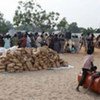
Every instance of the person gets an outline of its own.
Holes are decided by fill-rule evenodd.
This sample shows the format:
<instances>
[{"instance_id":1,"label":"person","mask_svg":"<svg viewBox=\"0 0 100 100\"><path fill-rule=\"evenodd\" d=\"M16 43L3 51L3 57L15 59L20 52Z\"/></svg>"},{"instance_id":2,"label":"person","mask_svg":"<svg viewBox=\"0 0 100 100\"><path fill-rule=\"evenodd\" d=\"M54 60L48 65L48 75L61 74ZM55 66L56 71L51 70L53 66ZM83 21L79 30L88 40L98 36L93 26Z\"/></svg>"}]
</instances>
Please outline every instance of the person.
<instances>
[{"instance_id":1,"label":"person","mask_svg":"<svg viewBox=\"0 0 100 100\"><path fill-rule=\"evenodd\" d=\"M71 51L71 53L76 53L77 51L77 50L74 44L72 44Z\"/></svg>"},{"instance_id":2,"label":"person","mask_svg":"<svg viewBox=\"0 0 100 100\"><path fill-rule=\"evenodd\" d=\"M56 52L59 53L60 53L61 45L57 34L55 34L54 37L54 47L53 47Z\"/></svg>"},{"instance_id":3,"label":"person","mask_svg":"<svg viewBox=\"0 0 100 100\"><path fill-rule=\"evenodd\" d=\"M31 32L30 34L31 44L32 47L36 48L36 44L34 36Z\"/></svg>"},{"instance_id":4,"label":"person","mask_svg":"<svg viewBox=\"0 0 100 100\"><path fill-rule=\"evenodd\" d=\"M31 43L30 34L29 36L28 32L26 32L26 40L27 38L26 42L26 46L27 48L31 48Z\"/></svg>"},{"instance_id":5,"label":"person","mask_svg":"<svg viewBox=\"0 0 100 100\"><path fill-rule=\"evenodd\" d=\"M83 45L84 47L85 38L84 40L84 36L85 35L81 34L80 41L80 51Z\"/></svg>"},{"instance_id":6,"label":"person","mask_svg":"<svg viewBox=\"0 0 100 100\"><path fill-rule=\"evenodd\" d=\"M47 46L46 40L44 39L43 35L41 35L42 41L40 43L42 48L42 46Z\"/></svg>"},{"instance_id":7,"label":"person","mask_svg":"<svg viewBox=\"0 0 100 100\"><path fill-rule=\"evenodd\" d=\"M66 32L65 34L65 38L67 42L71 39L71 37L72 33L70 32Z\"/></svg>"},{"instance_id":8,"label":"person","mask_svg":"<svg viewBox=\"0 0 100 100\"><path fill-rule=\"evenodd\" d=\"M67 53L71 53L70 45L71 44L67 43L66 48L65 48Z\"/></svg>"},{"instance_id":9,"label":"person","mask_svg":"<svg viewBox=\"0 0 100 100\"><path fill-rule=\"evenodd\" d=\"M6 35L4 39L4 48L6 48L7 49L11 47L11 40L10 35Z\"/></svg>"},{"instance_id":10,"label":"person","mask_svg":"<svg viewBox=\"0 0 100 100\"><path fill-rule=\"evenodd\" d=\"M96 42L96 47L100 48L100 34L98 37L97 35Z\"/></svg>"},{"instance_id":11,"label":"person","mask_svg":"<svg viewBox=\"0 0 100 100\"><path fill-rule=\"evenodd\" d=\"M20 40L20 47L21 47L25 48L27 43L27 38L26 34L23 34L22 38Z\"/></svg>"},{"instance_id":12,"label":"person","mask_svg":"<svg viewBox=\"0 0 100 100\"><path fill-rule=\"evenodd\" d=\"M11 42L12 40L12 46L17 46L18 44L18 40L19 42L18 37L16 33L13 38L12 36Z\"/></svg>"},{"instance_id":13,"label":"person","mask_svg":"<svg viewBox=\"0 0 100 100\"><path fill-rule=\"evenodd\" d=\"M0 34L0 47L3 47L4 45L4 41L2 36Z\"/></svg>"},{"instance_id":14,"label":"person","mask_svg":"<svg viewBox=\"0 0 100 100\"><path fill-rule=\"evenodd\" d=\"M80 81L79 82L78 86L76 88L77 91L81 91L79 89L79 87L83 85L87 76L88 72L92 70L90 69L94 67L93 60L93 53L94 51L92 47L91 49L89 49L87 50L87 54L85 58L82 70L82 77Z\"/></svg>"},{"instance_id":15,"label":"person","mask_svg":"<svg viewBox=\"0 0 100 100\"><path fill-rule=\"evenodd\" d=\"M54 36L50 34L49 39L49 48L53 49L54 51Z\"/></svg>"},{"instance_id":16,"label":"person","mask_svg":"<svg viewBox=\"0 0 100 100\"><path fill-rule=\"evenodd\" d=\"M35 42L38 37L39 35L37 31L34 35L34 36Z\"/></svg>"},{"instance_id":17,"label":"person","mask_svg":"<svg viewBox=\"0 0 100 100\"><path fill-rule=\"evenodd\" d=\"M64 53L64 50L65 38L63 34L60 34L59 37L60 42L61 46L61 48L60 52L63 53Z\"/></svg>"},{"instance_id":18,"label":"person","mask_svg":"<svg viewBox=\"0 0 100 100\"><path fill-rule=\"evenodd\" d=\"M38 35L37 39L36 40L36 45L37 47L41 47L41 44L43 40L43 36L42 35Z\"/></svg>"},{"instance_id":19,"label":"person","mask_svg":"<svg viewBox=\"0 0 100 100\"><path fill-rule=\"evenodd\" d=\"M88 33L87 40L87 49L88 49L94 46L93 39L94 41L94 35L90 33Z\"/></svg>"}]
</instances>

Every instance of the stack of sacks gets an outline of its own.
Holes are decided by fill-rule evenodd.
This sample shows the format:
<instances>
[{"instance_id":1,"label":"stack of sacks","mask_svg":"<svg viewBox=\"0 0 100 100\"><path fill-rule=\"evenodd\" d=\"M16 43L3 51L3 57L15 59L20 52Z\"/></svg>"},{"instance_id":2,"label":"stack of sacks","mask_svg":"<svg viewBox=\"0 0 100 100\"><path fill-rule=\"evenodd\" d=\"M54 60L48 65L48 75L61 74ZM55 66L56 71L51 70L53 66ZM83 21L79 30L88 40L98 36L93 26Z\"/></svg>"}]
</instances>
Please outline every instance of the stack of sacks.
<instances>
[{"instance_id":1,"label":"stack of sacks","mask_svg":"<svg viewBox=\"0 0 100 100\"><path fill-rule=\"evenodd\" d=\"M58 54L54 51L46 46L42 47L40 47L36 49L37 48L18 48L14 51L9 50L6 52L6 56L1 56L0 59L0 71L3 72L1 71L14 72L30 71L42 70L43 69L47 69L64 66L66 63L61 59L60 58Z\"/></svg>"}]
</instances>

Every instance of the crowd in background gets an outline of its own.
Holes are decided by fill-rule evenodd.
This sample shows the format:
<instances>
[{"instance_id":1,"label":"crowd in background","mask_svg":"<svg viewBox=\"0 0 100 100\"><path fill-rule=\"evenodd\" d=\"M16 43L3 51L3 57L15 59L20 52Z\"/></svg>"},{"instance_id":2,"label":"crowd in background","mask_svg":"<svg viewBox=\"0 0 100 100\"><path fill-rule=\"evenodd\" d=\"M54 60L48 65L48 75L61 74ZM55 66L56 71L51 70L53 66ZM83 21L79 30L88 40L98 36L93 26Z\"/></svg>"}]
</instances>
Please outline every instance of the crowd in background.
<instances>
[{"instance_id":1,"label":"crowd in background","mask_svg":"<svg viewBox=\"0 0 100 100\"><path fill-rule=\"evenodd\" d=\"M7 49L13 46L18 46L19 48L23 47L27 47L29 48L33 47L35 48L40 47L45 45L54 50L58 52L59 53L66 53L64 52L71 53L78 53L79 51L82 47L83 46L87 49L95 46L100 48L100 34L96 39L95 37L92 33L91 35L90 33L85 36L82 34L80 38L73 38L71 37L71 33L66 33L65 35L63 34L53 34L55 33L50 34L42 33L43 34L38 34L37 32L34 34L31 33L29 34L26 32L23 33L19 32L17 33L12 37L8 34L9 35L1 36L0 34L0 47L3 47Z\"/></svg>"},{"instance_id":2,"label":"crowd in background","mask_svg":"<svg viewBox=\"0 0 100 100\"><path fill-rule=\"evenodd\" d=\"M90 48L95 47L100 48L100 36L99 34L96 38L94 35L94 34L89 33L85 36L82 34L80 38L80 44L81 42L80 48L80 50L82 46L84 46L86 51L89 47Z\"/></svg>"}]
</instances>

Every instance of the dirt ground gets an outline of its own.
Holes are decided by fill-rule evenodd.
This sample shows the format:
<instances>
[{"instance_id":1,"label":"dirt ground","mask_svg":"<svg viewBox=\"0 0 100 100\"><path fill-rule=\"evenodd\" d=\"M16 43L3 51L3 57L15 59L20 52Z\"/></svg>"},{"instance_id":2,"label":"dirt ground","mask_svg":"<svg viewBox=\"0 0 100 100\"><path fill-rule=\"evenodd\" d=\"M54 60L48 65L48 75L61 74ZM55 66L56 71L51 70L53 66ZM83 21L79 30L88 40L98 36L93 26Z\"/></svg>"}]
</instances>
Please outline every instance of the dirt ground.
<instances>
[{"instance_id":1,"label":"dirt ground","mask_svg":"<svg viewBox=\"0 0 100 100\"><path fill-rule=\"evenodd\" d=\"M84 50L82 50L77 54L60 54L61 58L62 58L67 61L71 65L75 67L72 69L51 70L47 70L32 72L14 73L0 73L0 100L100 100L100 94L97 94L91 91L88 91L85 95L84 93L85 89L84 88L80 88L80 93L75 90L75 89L77 85L77 76L78 74L81 70L82 65L84 56L86 55L84 52ZM94 63L97 67L98 65L98 69L100 72L100 49L95 49L94 58Z\"/></svg>"}]
</instances>

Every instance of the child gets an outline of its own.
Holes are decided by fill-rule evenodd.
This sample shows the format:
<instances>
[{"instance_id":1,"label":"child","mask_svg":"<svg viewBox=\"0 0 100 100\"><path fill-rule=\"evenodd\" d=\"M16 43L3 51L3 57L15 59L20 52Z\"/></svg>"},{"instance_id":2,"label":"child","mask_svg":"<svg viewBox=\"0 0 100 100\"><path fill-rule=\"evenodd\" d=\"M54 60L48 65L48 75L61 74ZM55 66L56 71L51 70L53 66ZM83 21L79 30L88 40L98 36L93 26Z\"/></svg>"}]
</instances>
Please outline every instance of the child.
<instances>
[{"instance_id":1,"label":"child","mask_svg":"<svg viewBox=\"0 0 100 100\"><path fill-rule=\"evenodd\" d=\"M71 53L70 47L69 43L67 43L66 48L67 53Z\"/></svg>"},{"instance_id":2,"label":"child","mask_svg":"<svg viewBox=\"0 0 100 100\"><path fill-rule=\"evenodd\" d=\"M76 53L77 51L75 46L73 44L71 48L71 53Z\"/></svg>"},{"instance_id":3,"label":"child","mask_svg":"<svg viewBox=\"0 0 100 100\"><path fill-rule=\"evenodd\" d=\"M93 68L94 67L93 62L93 55L92 55L94 51L92 47L91 49L88 49L87 52L87 57L86 55L85 59L82 70L83 72L82 73L82 77L76 89L78 91L79 91L79 87L83 85L85 80L89 70L90 72L92 67Z\"/></svg>"}]
</instances>

